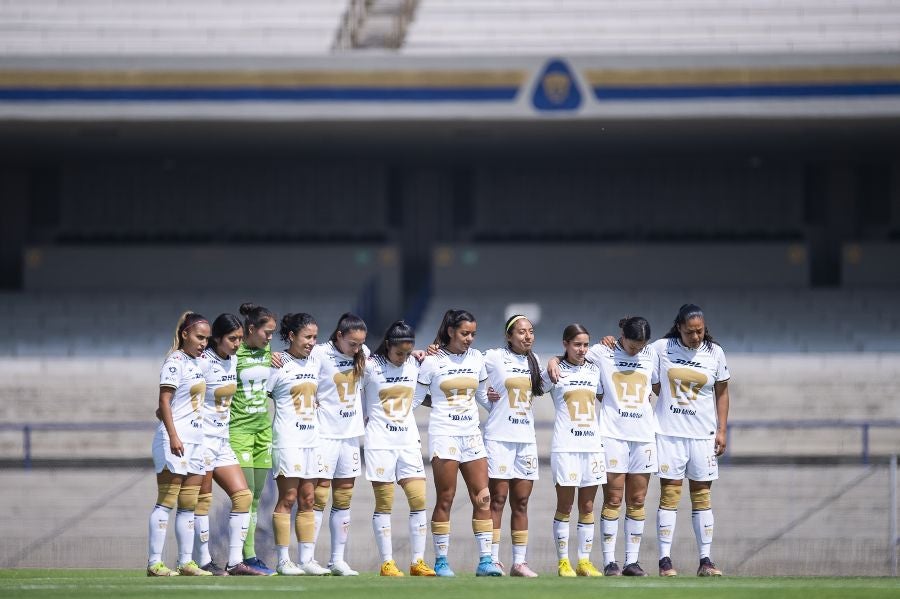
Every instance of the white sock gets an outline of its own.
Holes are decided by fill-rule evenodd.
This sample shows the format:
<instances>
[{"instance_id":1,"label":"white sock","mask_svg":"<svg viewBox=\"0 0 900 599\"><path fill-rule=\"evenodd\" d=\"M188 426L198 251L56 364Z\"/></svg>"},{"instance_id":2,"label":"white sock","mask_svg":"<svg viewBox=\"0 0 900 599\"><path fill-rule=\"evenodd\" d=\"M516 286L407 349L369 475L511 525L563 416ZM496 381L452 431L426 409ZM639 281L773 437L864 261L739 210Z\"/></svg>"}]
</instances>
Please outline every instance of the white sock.
<instances>
[{"instance_id":1,"label":"white sock","mask_svg":"<svg viewBox=\"0 0 900 599\"><path fill-rule=\"evenodd\" d=\"M193 553L196 563L201 566L205 565L211 562L211 557L209 549L209 515L199 516L195 515L194 526L194 538Z\"/></svg>"},{"instance_id":2,"label":"white sock","mask_svg":"<svg viewBox=\"0 0 900 599\"><path fill-rule=\"evenodd\" d=\"M513 544L512 547L512 552L513 564L520 564L526 562L526 557L527 545L517 545Z\"/></svg>"},{"instance_id":3,"label":"white sock","mask_svg":"<svg viewBox=\"0 0 900 599\"><path fill-rule=\"evenodd\" d=\"M376 542L379 551L381 555L382 562L392 560L391 514L378 513L376 512L373 516L372 524Z\"/></svg>"},{"instance_id":4,"label":"white sock","mask_svg":"<svg viewBox=\"0 0 900 599\"><path fill-rule=\"evenodd\" d=\"M290 559L289 552L289 546L276 545L276 551L278 563L285 561Z\"/></svg>"},{"instance_id":5,"label":"white sock","mask_svg":"<svg viewBox=\"0 0 900 599\"><path fill-rule=\"evenodd\" d=\"M491 553L492 561L496 563L500 561L500 544L491 542Z\"/></svg>"},{"instance_id":6,"label":"white sock","mask_svg":"<svg viewBox=\"0 0 900 599\"><path fill-rule=\"evenodd\" d=\"M589 558L592 547L595 526L594 523L583 523L579 522L577 526L578 544L578 560Z\"/></svg>"},{"instance_id":7,"label":"white sock","mask_svg":"<svg viewBox=\"0 0 900 599\"><path fill-rule=\"evenodd\" d=\"M626 516L624 525L625 545L625 565L631 564L637 562L639 558L639 550L644 529L645 521L632 519Z\"/></svg>"},{"instance_id":8,"label":"white sock","mask_svg":"<svg viewBox=\"0 0 900 599\"><path fill-rule=\"evenodd\" d=\"M560 560L568 557L568 545L570 530L570 525L569 521L561 521L554 519L553 524L553 533L556 543L558 558Z\"/></svg>"},{"instance_id":9,"label":"white sock","mask_svg":"<svg viewBox=\"0 0 900 599\"><path fill-rule=\"evenodd\" d=\"M164 547L169 516L172 508L156 505L149 516L148 527L148 567L156 563L162 561L162 555Z\"/></svg>"},{"instance_id":10,"label":"white sock","mask_svg":"<svg viewBox=\"0 0 900 599\"><path fill-rule=\"evenodd\" d=\"M250 516L249 512L236 513L231 511L229 518L229 555L227 563L228 567L234 566L243 560L243 545L247 535L250 523Z\"/></svg>"},{"instance_id":11,"label":"white sock","mask_svg":"<svg viewBox=\"0 0 900 599\"><path fill-rule=\"evenodd\" d=\"M657 534L659 558L671 557L671 549L674 536L677 512L674 510L658 509L657 516L657 522L658 530Z\"/></svg>"},{"instance_id":12,"label":"white sock","mask_svg":"<svg viewBox=\"0 0 900 599\"><path fill-rule=\"evenodd\" d=\"M714 520L712 509L696 511L692 511L692 521L696 540L698 545L699 557L701 559L710 557L711 546L713 538Z\"/></svg>"},{"instance_id":13,"label":"white sock","mask_svg":"<svg viewBox=\"0 0 900 599\"><path fill-rule=\"evenodd\" d=\"M193 510L185 510L179 509L176 513L176 537L178 548L178 565L180 566L192 561L192 556L194 537L194 523L195 515Z\"/></svg>"},{"instance_id":14,"label":"white sock","mask_svg":"<svg viewBox=\"0 0 900 599\"><path fill-rule=\"evenodd\" d=\"M601 532L603 540L602 550L603 554L604 566L615 561L615 551L617 539L618 520L609 520L601 518L600 522Z\"/></svg>"},{"instance_id":15,"label":"white sock","mask_svg":"<svg viewBox=\"0 0 900 599\"><path fill-rule=\"evenodd\" d=\"M415 563L420 559L424 559L424 554L427 537L427 516L425 510L410 512L409 519L409 532L411 556L412 556L411 563Z\"/></svg>"},{"instance_id":16,"label":"white sock","mask_svg":"<svg viewBox=\"0 0 900 599\"><path fill-rule=\"evenodd\" d=\"M432 533L435 555L437 557L447 557L449 548L450 534L436 534Z\"/></svg>"},{"instance_id":17,"label":"white sock","mask_svg":"<svg viewBox=\"0 0 900 599\"><path fill-rule=\"evenodd\" d=\"M317 542L318 538L321 528L324 516L323 511L313 509L314 517L314 542Z\"/></svg>"},{"instance_id":18,"label":"white sock","mask_svg":"<svg viewBox=\"0 0 900 599\"><path fill-rule=\"evenodd\" d=\"M300 564L304 564L308 563L314 559L314 553L315 543L309 542L300 542L299 545L299 554Z\"/></svg>"},{"instance_id":19,"label":"white sock","mask_svg":"<svg viewBox=\"0 0 900 599\"><path fill-rule=\"evenodd\" d=\"M348 536L350 524L350 509L339 510L332 507L330 515L330 530L332 542L331 563L336 563L340 561L344 561L345 548Z\"/></svg>"},{"instance_id":20,"label":"white sock","mask_svg":"<svg viewBox=\"0 0 900 599\"><path fill-rule=\"evenodd\" d=\"M491 549L493 533L491 529L490 531L475 533L476 545L480 555L482 557L491 555Z\"/></svg>"}]
</instances>

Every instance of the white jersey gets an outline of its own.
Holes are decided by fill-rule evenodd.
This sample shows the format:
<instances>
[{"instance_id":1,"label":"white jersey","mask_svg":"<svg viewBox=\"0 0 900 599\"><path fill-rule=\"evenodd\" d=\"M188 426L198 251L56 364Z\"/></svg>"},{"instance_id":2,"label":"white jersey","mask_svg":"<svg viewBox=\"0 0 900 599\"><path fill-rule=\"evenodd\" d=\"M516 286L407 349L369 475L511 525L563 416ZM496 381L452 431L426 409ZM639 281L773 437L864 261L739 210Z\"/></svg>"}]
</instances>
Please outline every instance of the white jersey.
<instances>
[{"instance_id":1,"label":"white jersey","mask_svg":"<svg viewBox=\"0 0 900 599\"><path fill-rule=\"evenodd\" d=\"M453 354L441 349L437 355L427 356L420 367L414 405L419 405L427 394L431 396L432 410L429 421L429 435L462 436L480 435L477 397L479 403L486 403L486 383L487 375L484 364L484 354L470 347L464 354Z\"/></svg>"},{"instance_id":2,"label":"white jersey","mask_svg":"<svg viewBox=\"0 0 900 599\"><path fill-rule=\"evenodd\" d=\"M353 371L354 358L341 353L331 341L315 346L310 355L320 361L321 365L317 395L319 410L320 433L323 438L340 439L358 437L364 435L364 425L359 398L362 381ZM367 358L370 350L364 345L361 350Z\"/></svg>"},{"instance_id":3,"label":"white jersey","mask_svg":"<svg viewBox=\"0 0 900 599\"><path fill-rule=\"evenodd\" d=\"M599 368L587 361L579 367L561 359L559 364L560 375L557 383L552 385L546 372L543 376L544 388L549 390L555 406L555 422L551 448L551 452L602 452L603 448L596 411L597 395L602 393Z\"/></svg>"},{"instance_id":4,"label":"white jersey","mask_svg":"<svg viewBox=\"0 0 900 599\"><path fill-rule=\"evenodd\" d=\"M272 398L275 409L273 421L273 448L302 448L317 447L319 443L319 422L316 405L316 397L321 368L321 362L315 357L311 355L305 359L293 358L271 374L267 382L267 394Z\"/></svg>"},{"instance_id":5,"label":"white jersey","mask_svg":"<svg viewBox=\"0 0 900 599\"><path fill-rule=\"evenodd\" d=\"M415 359L411 356L400 366L396 366L384 357L376 354L368 359L362 389L362 403L366 418L365 437L365 449L404 449L422 447L416 422L412 412L412 402L417 383L418 365Z\"/></svg>"},{"instance_id":6,"label":"white jersey","mask_svg":"<svg viewBox=\"0 0 900 599\"><path fill-rule=\"evenodd\" d=\"M490 402L487 421L484 426L484 439L520 443L532 443L536 441L534 425L531 373L527 357L513 352L506 348L499 348L485 351L485 365L490 385L501 396L497 402Z\"/></svg>"},{"instance_id":7,"label":"white jersey","mask_svg":"<svg viewBox=\"0 0 900 599\"><path fill-rule=\"evenodd\" d=\"M213 349L209 348L204 351L198 362L204 374L206 383L205 397L203 407L203 430L206 437L229 438L230 407L236 390L236 358L232 357L225 359L221 358Z\"/></svg>"},{"instance_id":8,"label":"white jersey","mask_svg":"<svg viewBox=\"0 0 900 599\"><path fill-rule=\"evenodd\" d=\"M653 409L649 401L651 386L659 382L658 359L655 351L651 345L646 346L634 356L627 353L618 342L614 351L601 344L593 345L587 355L587 359L594 363L600 369L603 394L599 418L601 435L626 441L647 442L655 441L655 435L657 431Z\"/></svg>"},{"instance_id":9,"label":"white jersey","mask_svg":"<svg viewBox=\"0 0 900 599\"><path fill-rule=\"evenodd\" d=\"M206 382L198 359L189 356L181 350L176 350L169 355L162 366L160 374L160 387L169 387L174 389L171 405L172 416L177 434L183 444L203 444L203 429L202 408L206 386ZM168 434L164 425L161 421L158 428L164 438L168 440Z\"/></svg>"},{"instance_id":10,"label":"white jersey","mask_svg":"<svg viewBox=\"0 0 900 599\"><path fill-rule=\"evenodd\" d=\"M652 344L658 355L661 390L655 411L659 432L664 435L700 439L714 438L717 425L714 385L718 382L728 381L730 377L723 350L719 345L704 343L696 350L689 349L676 338L663 338Z\"/></svg>"}]
</instances>

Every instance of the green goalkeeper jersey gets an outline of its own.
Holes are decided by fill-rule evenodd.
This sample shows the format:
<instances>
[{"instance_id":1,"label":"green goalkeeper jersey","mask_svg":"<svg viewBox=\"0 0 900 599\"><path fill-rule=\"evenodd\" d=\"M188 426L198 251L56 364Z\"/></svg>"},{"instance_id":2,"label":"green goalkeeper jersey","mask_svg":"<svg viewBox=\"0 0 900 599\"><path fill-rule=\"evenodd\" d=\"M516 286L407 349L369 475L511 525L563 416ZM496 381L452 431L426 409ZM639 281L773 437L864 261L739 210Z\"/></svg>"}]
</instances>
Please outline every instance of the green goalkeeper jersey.
<instances>
[{"instance_id":1,"label":"green goalkeeper jersey","mask_svg":"<svg viewBox=\"0 0 900 599\"><path fill-rule=\"evenodd\" d=\"M236 353L236 359L237 389L231 405L231 413L230 430L243 433L252 433L271 428L271 420L268 413L267 389L267 382L270 375L271 359L271 350L269 346L259 349L250 348L242 343Z\"/></svg>"}]
</instances>

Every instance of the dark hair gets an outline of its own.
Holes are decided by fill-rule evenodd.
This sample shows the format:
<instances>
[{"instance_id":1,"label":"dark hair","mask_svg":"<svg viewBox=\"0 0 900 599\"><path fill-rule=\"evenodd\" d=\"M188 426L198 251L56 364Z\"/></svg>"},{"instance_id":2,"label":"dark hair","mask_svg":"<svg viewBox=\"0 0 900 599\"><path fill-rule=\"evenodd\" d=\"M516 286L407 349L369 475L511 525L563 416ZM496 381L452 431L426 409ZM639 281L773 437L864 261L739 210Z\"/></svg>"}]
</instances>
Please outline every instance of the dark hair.
<instances>
[{"instance_id":1,"label":"dark hair","mask_svg":"<svg viewBox=\"0 0 900 599\"><path fill-rule=\"evenodd\" d=\"M649 323L645 318L638 316L628 317L623 318L619 321L618 325L622 332L625 339L638 342L648 342L651 338L651 331Z\"/></svg>"},{"instance_id":2,"label":"dark hair","mask_svg":"<svg viewBox=\"0 0 900 599\"><path fill-rule=\"evenodd\" d=\"M563 341L568 342L575 338L578 334L584 334L589 335L588 330L582 325L574 322L566 327L563 332ZM558 359L563 360L567 358L567 354L565 354Z\"/></svg>"},{"instance_id":3,"label":"dark hair","mask_svg":"<svg viewBox=\"0 0 900 599\"><path fill-rule=\"evenodd\" d=\"M412 326L411 326L403 320L398 320L391 324L386 331L383 339L374 352L375 355L379 355L387 358L389 348L404 342L415 342L415 332Z\"/></svg>"},{"instance_id":4,"label":"dark hair","mask_svg":"<svg viewBox=\"0 0 900 599\"><path fill-rule=\"evenodd\" d=\"M242 323L238 317L229 313L224 313L217 316L212 325L210 338L207 346L217 352L219 341L227 335L234 331L242 328Z\"/></svg>"},{"instance_id":5,"label":"dark hair","mask_svg":"<svg viewBox=\"0 0 900 599\"><path fill-rule=\"evenodd\" d=\"M197 313L190 311L186 311L179 318L173 340L173 345L169 351L171 353L182 348L183 342L182 333L187 329L201 322L208 322L205 317Z\"/></svg>"},{"instance_id":6,"label":"dark hair","mask_svg":"<svg viewBox=\"0 0 900 599\"><path fill-rule=\"evenodd\" d=\"M530 373L532 392L532 396L537 397L543 394L540 366L532 350L530 348L525 354L528 362ZM528 320L526 316L519 314L513 314L506 322L504 326L505 335L509 338L512 326L519 320ZM507 347L512 351L511 343L507 340Z\"/></svg>"},{"instance_id":7,"label":"dark hair","mask_svg":"<svg viewBox=\"0 0 900 599\"><path fill-rule=\"evenodd\" d=\"M279 334L281 338L285 343L289 343L290 335L292 332L295 336L304 328L311 325L317 325L316 321L309 313L289 313L283 316L281 323Z\"/></svg>"},{"instance_id":8,"label":"dark hair","mask_svg":"<svg viewBox=\"0 0 900 599\"><path fill-rule=\"evenodd\" d=\"M702 342L707 345L714 343L714 339L710 333L709 329L705 324L705 319L704 314L701 308L694 304L683 304L680 308L677 314L672 327L663 338L671 338L680 339L681 335L678 329L679 325L684 325L687 321L698 317L704 320L704 336Z\"/></svg>"},{"instance_id":9,"label":"dark hair","mask_svg":"<svg viewBox=\"0 0 900 599\"><path fill-rule=\"evenodd\" d=\"M335 329L329 339L332 343L336 343L338 332L343 336L354 330L360 330L367 333L367 327L363 319L356 315L348 312L341 315ZM354 357L354 373L357 378L361 378L364 374L366 357L361 347Z\"/></svg>"},{"instance_id":10,"label":"dark hair","mask_svg":"<svg viewBox=\"0 0 900 599\"><path fill-rule=\"evenodd\" d=\"M444 315L436 335L434 343L443 346L449 345L450 340L449 328L458 328L462 322L476 322L475 317L469 311L449 309Z\"/></svg>"},{"instance_id":11,"label":"dark hair","mask_svg":"<svg viewBox=\"0 0 900 599\"><path fill-rule=\"evenodd\" d=\"M260 329L268 320L276 321L277 318L275 313L264 307L251 303L242 303L238 312L245 317L243 324L245 335L249 333L250 326Z\"/></svg>"}]
</instances>

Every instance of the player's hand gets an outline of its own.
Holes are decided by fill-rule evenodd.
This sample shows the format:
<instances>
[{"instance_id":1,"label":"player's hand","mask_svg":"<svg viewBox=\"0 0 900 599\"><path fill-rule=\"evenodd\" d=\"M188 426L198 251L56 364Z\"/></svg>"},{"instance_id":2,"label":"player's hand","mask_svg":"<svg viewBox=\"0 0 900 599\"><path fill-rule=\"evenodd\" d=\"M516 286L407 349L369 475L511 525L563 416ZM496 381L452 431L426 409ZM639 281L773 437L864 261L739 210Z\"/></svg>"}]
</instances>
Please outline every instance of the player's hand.
<instances>
[{"instance_id":1,"label":"player's hand","mask_svg":"<svg viewBox=\"0 0 900 599\"><path fill-rule=\"evenodd\" d=\"M554 384L558 382L560 377L559 360L556 356L550 358L547 365L547 371L550 381Z\"/></svg>"},{"instance_id":2,"label":"player's hand","mask_svg":"<svg viewBox=\"0 0 900 599\"><path fill-rule=\"evenodd\" d=\"M432 356L437 354L440 348L441 347L437 344L431 344L427 347L426 351L427 355Z\"/></svg>"},{"instance_id":3,"label":"player's hand","mask_svg":"<svg viewBox=\"0 0 900 599\"><path fill-rule=\"evenodd\" d=\"M500 400L501 396L493 387L489 387L487 391L487 396L488 400L492 402L496 402Z\"/></svg>"},{"instance_id":4,"label":"player's hand","mask_svg":"<svg viewBox=\"0 0 900 599\"><path fill-rule=\"evenodd\" d=\"M271 363L271 367L279 369L285 364L282 357L282 352L272 352Z\"/></svg>"},{"instance_id":5,"label":"player's hand","mask_svg":"<svg viewBox=\"0 0 900 599\"><path fill-rule=\"evenodd\" d=\"M424 350L414 350L410 353L420 365L424 360L427 354Z\"/></svg>"},{"instance_id":6,"label":"player's hand","mask_svg":"<svg viewBox=\"0 0 900 599\"><path fill-rule=\"evenodd\" d=\"M714 442L714 454L718 457L724 454L726 449L726 431L717 431Z\"/></svg>"},{"instance_id":7,"label":"player's hand","mask_svg":"<svg viewBox=\"0 0 900 599\"><path fill-rule=\"evenodd\" d=\"M602 338L600 342L601 344L610 349L615 349L616 345L616 337L607 335Z\"/></svg>"},{"instance_id":8,"label":"player's hand","mask_svg":"<svg viewBox=\"0 0 900 599\"><path fill-rule=\"evenodd\" d=\"M170 449L173 455L180 457L184 456L184 447L179 437L177 435L170 437Z\"/></svg>"}]
</instances>

